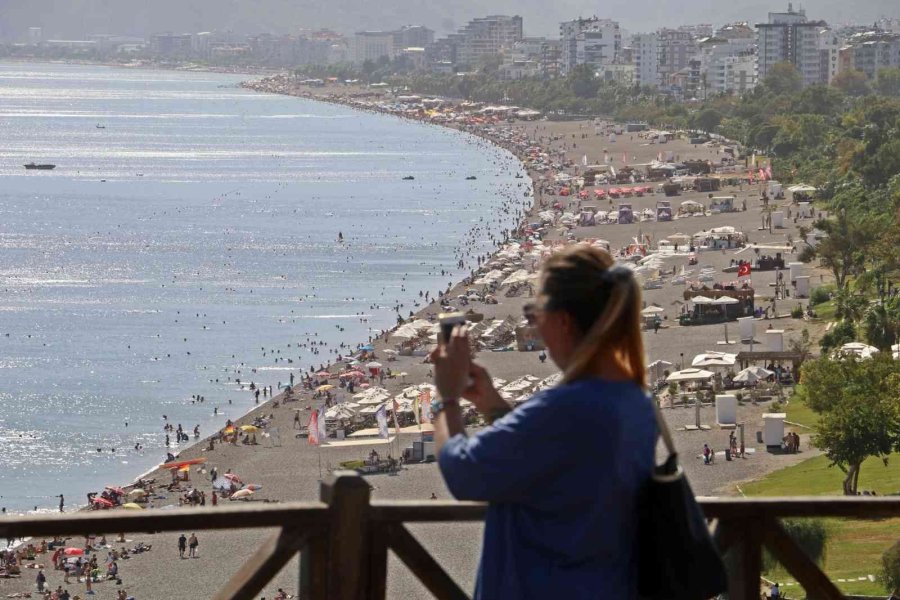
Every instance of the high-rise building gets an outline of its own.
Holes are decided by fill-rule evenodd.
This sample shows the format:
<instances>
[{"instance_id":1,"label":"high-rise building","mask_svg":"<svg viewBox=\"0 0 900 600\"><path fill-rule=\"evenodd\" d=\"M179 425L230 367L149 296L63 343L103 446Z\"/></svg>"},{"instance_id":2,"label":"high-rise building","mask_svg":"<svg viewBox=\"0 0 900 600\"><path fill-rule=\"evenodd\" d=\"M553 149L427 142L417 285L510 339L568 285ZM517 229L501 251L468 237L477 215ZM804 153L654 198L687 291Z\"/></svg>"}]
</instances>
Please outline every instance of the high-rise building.
<instances>
[{"instance_id":1,"label":"high-rise building","mask_svg":"<svg viewBox=\"0 0 900 600\"><path fill-rule=\"evenodd\" d=\"M562 75L568 74L576 65L586 64L595 67L619 62L622 45L619 23L609 19L601 19L595 17L587 19L579 19L560 23L561 56L560 71Z\"/></svg>"},{"instance_id":2,"label":"high-rise building","mask_svg":"<svg viewBox=\"0 0 900 600\"><path fill-rule=\"evenodd\" d=\"M474 67L483 58L499 54L510 48L523 37L522 17L518 16L494 15L486 17L474 19L456 33L436 42L432 51L432 60L470 67Z\"/></svg>"},{"instance_id":3,"label":"high-rise building","mask_svg":"<svg viewBox=\"0 0 900 600\"><path fill-rule=\"evenodd\" d=\"M780 13L770 12L768 22L757 24L758 65L758 79L763 80L777 63L788 62L794 65L799 72L805 85L827 82L827 73L823 77L820 47L820 31L828 26L822 21L808 21L804 10L794 11L789 2L787 12Z\"/></svg>"},{"instance_id":4,"label":"high-rise building","mask_svg":"<svg viewBox=\"0 0 900 600\"><path fill-rule=\"evenodd\" d=\"M407 25L393 32L395 50L398 54L403 50L407 48L426 48L434 43L435 32L427 27L420 25Z\"/></svg>"},{"instance_id":5,"label":"high-rise building","mask_svg":"<svg viewBox=\"0 0 900 600\"><path fill-rule=\"evenodd\" d=\"M397 55L394 40L394 33L387 31L365 31L363 32L358 32L354 35L352 47L352 58L353 62L359 64L369 61L377 61L383 58L393 59Z\"/></svg>"},{"instance_id":6,"label":"high-rise building","mask_svg":"<svg viewBox=\"0 0 900 600\"><path fill-rule=\"evenodd\" d=\"M193 51L193 34L180 34L164 33L160 34L151 35L150 40L150 48L151 52L162 57L175 58L183 58L191 56Z\"/></svg>"},{"instance_id":7,"label":"high-rise building","mask_svg":"<svg viewBox=\"0 0 900 600\"><path fill-rule=\"evenodd\" d=\"M513 44L510 50L504 53L504 61L500 68L501 77L512 80L527 77L537 77L552 78L559 74L561 41L541 37L527 37Z\"/></svg>"},{"instance_id":8,"label":"high-rise building","mask_svg":"<svg viewBox=\"0 0 900 600\"><path fill-rule=\"evenodd\" d=\"M657 33L642 33L632 35L632 55L634 67L634 84L641 86L659 87L661 84L659 76L659 41Z\"/></svg>"},{"instance_id":9,"label":"high-rise building","mask_svg":"<svg viewBox=\"0 0 900 600\"><path fill-rule=\"evenodd\" d=\"M692 64L696 59L698 49L697 44L690 32L670 29L662 29L657 32L658 46L658 59L657 76L661 86L666 87L673 85L672 77L679 73L683 78L686 70L697 70L692 76L699 77L699 64Z\"/></svg>"},{"instance_id":10,"label":"high-rise building","mask_svg":"<svg viewBox=\"0 0 900 600\"><path fill-rule=\"evenodd\" d=\"M698 41L700 66L700 87L704 96L722 93L741 93L756 86L756 32L744 23L728 24L719 29L714 36Z\"/></svg>"}]
</instances>

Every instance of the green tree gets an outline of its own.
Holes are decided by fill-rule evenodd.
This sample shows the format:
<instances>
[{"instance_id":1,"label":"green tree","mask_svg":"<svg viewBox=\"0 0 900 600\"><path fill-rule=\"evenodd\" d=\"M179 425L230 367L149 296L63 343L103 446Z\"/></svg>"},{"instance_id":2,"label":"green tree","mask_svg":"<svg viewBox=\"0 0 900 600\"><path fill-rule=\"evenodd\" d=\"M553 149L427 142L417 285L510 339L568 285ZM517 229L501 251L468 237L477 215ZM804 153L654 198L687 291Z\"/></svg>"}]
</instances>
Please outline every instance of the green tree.
<instances>
[{"instance_id":1,"label":"green tree","mask_svg":"<svg viewBox=\"0 0 900 600\"><path fill-rule=\"evenodd\" d=\"M710 133L714 132L722 121L723 117L722 113L715 109L706 109L696 113L694 120L693 121L696 127L701 130Z\"/></svg>"},{"instance_id":2,"label":"green tree","mask_svg":"<svg viewBox=\"0 0 900 600\"><path fill-rule=\"evenodd\" d=\"M897 541L887 550L882 554L882 567L881 580L884 584L887 590L895 595L900 594L900 541Z\"/></svg>"},{"instance_id":3,"label":"green tree","mask_svg":"<svg viewBox=\"0 0 900 600\"><path fill-rule=\"evenodd\" d=\"M829 268L832 272L839 290L843 290L847 283L848 277L858 272L864 264L866 242L872 239L866 236L872 232L867 230L861 221L851 217L846 208L839 208L834 218L826 219L821 219L815 223L816 227L828 235L817 245L816 252L823 266Z\"/></svg>"},{"instance_id":4,"label":"green tree","mask_svg":"<svg viewBox=\"0 0 900 600\"><path fill-rule=\"evenodd\" d=\"M891 346L897 343L900 332L900 299L893 297L874 304L866 312L863 324L863 330L867 342L883 351L890 352Z\"/></svg>"},{"instance_id":5,"label":"green tree","mask_svg":"<svg viewBox=\"0 0 900 600\"><path fill-rule=\"evenodd\" d=\"M802 401L820 416L813 444L824 451L833 466L837 466L844 473L843 490L846 495L856 495L859 473L863 462L870 457L879 457L886 464L891 453L900 450L900 409L896 401L900 394L900 362L881 352L873 358L865 359L823 357L805 363L802 368L801 383L797 392Z\"/></svg>"},{"instance_id":6,"label":"green tree","mask_svg":"<svg viewBox=\"0 0 900 600\"><path fill-rule=\"evenodd\" d=\"M582 64L575 67L569 75L568 80L572 91L578 98L592 98L596 96L600 86L600 82L596 75L592 66L587 64Z\"/></svg>"},{"instance_id":7,"label":"green tree","mask_svg":"<svg viewBox=\"0 0 900 600\"><path fill-rule=\"evenodd\" d=\"M833 351L850 342L856 341L856 330L852 321L848 320L839 320L828 332L824 334L820 341L820 348L823 355L829 354Z\"/></svg>"},{"instance_id":8,"label":"green tree","mask_svg":"<svg viewBox=\"0 0 900 600\"><path fill-rule=\"evenodd\" d=\"M878 71L875 86L875 90L880 94L886 96L900 96L900 68L896 67L890 68L883 68Z\"/></svg>"},{"instance_id":9,"label":"green tree","mask_svg":"<svg viewBox=\"0 0 900 600\"><path fill-rule=\"evenodd\" d=\"M802 76L793 64L786 62L780 62L775 64L765 78L763 83L766 88L775 94L780 95L784 95L796 93L802 88L803 84Z\"/></svg>"},{"instance_id":10,"label":"green tree","mask_svg":"<svg viewBox=\"0 0 900 600\"><path fill-rule=\"evenodd\" d=\"M870 94L872 90L869 84L867 76L859 70L850 69L848 70L843 70L836 75L830 84L850 96L864 96Z\"/></svg>"}]
</instances>

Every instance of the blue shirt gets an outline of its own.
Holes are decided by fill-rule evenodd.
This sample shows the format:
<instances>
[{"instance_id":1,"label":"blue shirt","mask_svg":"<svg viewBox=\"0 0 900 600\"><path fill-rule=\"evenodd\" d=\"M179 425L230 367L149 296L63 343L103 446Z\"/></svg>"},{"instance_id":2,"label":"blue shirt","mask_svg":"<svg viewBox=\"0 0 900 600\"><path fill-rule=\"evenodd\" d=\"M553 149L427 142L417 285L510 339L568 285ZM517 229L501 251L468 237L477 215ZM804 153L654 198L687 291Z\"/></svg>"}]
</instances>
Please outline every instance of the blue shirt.
<instances>
[{"instance_id":1,"label":"blue shirt","mask_svg":"<svg viewBox=\"0 0 900 600\"><path fill-rule=\"evenodd\" d=\"M439 464L449 489L457 499L489 502L481 561L475 591L476 600L536 598L542 600L561 598L569 600L607 598L626 600L636 597L636 565L634 547L637 525L636 501L640 488L649 480L654 462L656 424L651 401L636 383L587 379L542 391L493 424L469 438L461 433L450 438L440 452Z\"/></svg>"}]
</instances>

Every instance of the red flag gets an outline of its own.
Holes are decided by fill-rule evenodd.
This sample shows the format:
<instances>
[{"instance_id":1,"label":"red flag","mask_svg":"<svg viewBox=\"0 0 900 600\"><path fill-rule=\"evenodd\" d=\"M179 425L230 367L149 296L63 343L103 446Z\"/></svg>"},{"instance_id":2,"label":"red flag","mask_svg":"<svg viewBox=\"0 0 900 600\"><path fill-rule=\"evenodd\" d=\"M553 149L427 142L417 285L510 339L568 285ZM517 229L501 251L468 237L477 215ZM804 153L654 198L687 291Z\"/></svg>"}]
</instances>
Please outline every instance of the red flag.
<instances>
[{"instance_id":1,"label":"red flag","mask_svg":"<svg viewBox=\"0 0 900 600\"><path fill-rule=\"evenodd\" d=\"M312 411L308 425L308 445L319 445L320 443L318 423L318 411Z\"/></svg>"},{"instance_id":2,"label":"red flag","mask_svg":"<svg viewBox=\"0 0 900 600\"><path fill-rule=\"evenodd\" d=\"M749 262L741 264L738 270L738 277L750 276L751 272L751 266Z\"/></svg>"},{"instance_id":3,"label":"red flag","mask_svg":"<svg viewBox=\"0 0 900 600\"><path fill-rule=\"evenodd\" d=\"M752 170L750 171L748 171L749 183L754 183L754 176Z\"/></svg>"}]
</instances>

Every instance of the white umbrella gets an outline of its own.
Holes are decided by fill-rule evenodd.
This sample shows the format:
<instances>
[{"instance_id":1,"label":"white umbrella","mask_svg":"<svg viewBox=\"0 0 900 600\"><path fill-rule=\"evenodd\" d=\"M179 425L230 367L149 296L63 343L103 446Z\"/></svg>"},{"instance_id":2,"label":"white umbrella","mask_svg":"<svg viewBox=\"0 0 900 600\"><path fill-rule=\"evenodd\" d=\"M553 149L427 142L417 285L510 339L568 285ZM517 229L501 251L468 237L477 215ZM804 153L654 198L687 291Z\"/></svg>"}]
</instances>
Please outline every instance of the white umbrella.
<instances>
[{"instance_id":1,"label":"white umbrella","mask_svg":"<svg viewBox=\"0 0 900 600\"><path fill-rule=\"evenodd\" d=\"M700 295L691 298L689 302L693 302L696 305L708 305L713 304L714 300L711 298Z\"/></svg>"},{"instance_id":2,"label":"white umbrella","mask_svg":"<svg viewBox=\"0 0 900 600\"><path fill-rule=\"evenodd\" d=\"M366 368L373 369L377 369L382 367L382 364L374 361L366 364Z\"/></svg>"},{"instance_id":3,"label":"white umbrella","mask_svg":"<svg viewBox=\"0 0 900 600\"><path fill-rule=\"evenodd\" d=\"M721 296L721 297L714 299L712 303L714 305L730 305L739 303L739 300L735 298L727 296Z\"/></svg>"},{"instance_id":4,"label":"white umbrella","mask_svg":"<svg viewBox=\"0 0 900 600\"><path fill-rule=\"evenodd\" d=\"M710 379L715 376L713 372L700 369L690 368L670 374L666 381L670 382L693 381L702 381Z\"/></svg>"},{"instance_id":5,"label":"white umbrella","mask_svg":"<svg viewBox=\"0 0 900 600\"><path fill-rule=\"evenodd\" d=\"M751 366L741 371L732 379L737 382L750 383L756 383L757 381L764 380L774 374L772 372L757 366Z\"/></svg>"},{"instance_id":6,"label":"white umbrella","mask_svg":"<svg viewBox=\"0 0 900 600\"><path fill-rule=\"evenodd\" d=\"M651 316L660 314L665 312L663 308L656 306L651 305L642 310L641 314L645 316Z\"/></svg>"},{"instance_id":7,"label":"white umbrella","mask_svg":"<svg viewBox=\"0 0 900 600\"><path fill-rule=\"evenodd\" d=\"M736 356L737 355L719 352L707 352L695 356L691 363L693 367L702 367L733 366L736 361Z\"/></svg>"}]
</instances>

